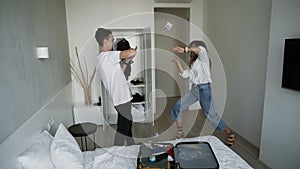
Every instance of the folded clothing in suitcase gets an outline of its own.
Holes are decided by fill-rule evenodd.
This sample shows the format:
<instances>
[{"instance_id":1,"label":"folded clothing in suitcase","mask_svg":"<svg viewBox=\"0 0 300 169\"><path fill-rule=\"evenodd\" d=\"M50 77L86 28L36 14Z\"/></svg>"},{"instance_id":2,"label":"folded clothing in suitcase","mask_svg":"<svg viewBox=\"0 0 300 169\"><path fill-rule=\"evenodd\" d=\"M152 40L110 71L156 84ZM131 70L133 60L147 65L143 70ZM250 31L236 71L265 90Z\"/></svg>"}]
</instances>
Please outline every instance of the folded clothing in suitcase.
<instances>
[{"instance_id":1,"label":"folded clothing in suitcase","mask_svg":"<svg viewBox=\"0 0 300 169\"><path fill-rule=\"evenodd\" d=\"M215 155L209 143L207 142L179 142L174 148L172 144L161 143L144 145L146 144L141 145L137 163L138 169L163 169L161 168L171 169L218 169L219 165ZM168 156L170 156L176 161L168 161ZM153 161L151 161L151 156L155 155L156 159Z\"/></svg>"},{"instance_id":2,"label":"folded clothing in suitcase","mask_svg":"<svg viewBox=\"0 0 300 169\"><path fill-rule=\"evenodd\" d=\"M181 142L175 145L174 152L176 168L183 169L215 169L219 168L219 165L217 160L213 152L209 143L207 142Z\"/></svg>"}]
</instances>

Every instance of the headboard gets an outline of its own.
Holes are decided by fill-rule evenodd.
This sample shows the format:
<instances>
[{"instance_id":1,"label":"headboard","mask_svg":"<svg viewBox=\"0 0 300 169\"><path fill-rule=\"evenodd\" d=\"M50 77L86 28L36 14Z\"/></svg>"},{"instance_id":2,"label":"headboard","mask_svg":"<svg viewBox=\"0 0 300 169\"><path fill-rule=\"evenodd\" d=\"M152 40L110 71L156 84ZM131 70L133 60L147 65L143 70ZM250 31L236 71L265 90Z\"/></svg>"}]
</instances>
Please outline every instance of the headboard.
<instances>
[{"instance_id":1,"label":"headboard","mask_svg":"<svg viewBox=\"0 0 300 169\"><path fill-rule=\"evenodd\" d=\"M62 89L53 97L28 120L24 123L11 135L3 142L1 143L0 148L0 156L1 168L6 169L22 169L17 160L17 157L28 148L31 144L35 136L45 129L47 129L47 125L50 119L54 118L55 122L50 131L53 134L56 130L59 123L63 123L65 126L69 126L73 123L72 112L73 101L72 96L72 82L71 82Z\"/></svg>"}]
</instances>

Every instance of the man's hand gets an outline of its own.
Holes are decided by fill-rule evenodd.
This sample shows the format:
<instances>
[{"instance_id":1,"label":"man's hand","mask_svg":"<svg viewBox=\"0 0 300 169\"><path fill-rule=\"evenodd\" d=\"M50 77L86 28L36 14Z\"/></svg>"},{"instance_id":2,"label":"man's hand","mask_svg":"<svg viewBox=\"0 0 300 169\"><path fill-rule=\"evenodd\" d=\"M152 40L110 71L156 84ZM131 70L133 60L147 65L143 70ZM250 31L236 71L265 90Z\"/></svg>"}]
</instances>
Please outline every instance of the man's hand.
<instances>
[{"instance_id":1,"label":"man's hand","mask_svg":"<svg viewBox=\"0 0 300 169\"><path fill-rule=\"evenodd\" d=\"M177 46L171 49L177 53L184 53L184 48Z\"/></svg>"},{"instance_id":2,"label":"man's hand","mask_svg":"<svg viewBox=\"0 0 300 169\"><path fill-rule=\"evenodd\" d=\"M136 50L132 48L131 49L125 50L120 53L120 59L129 59L127 58L134 57L136 54Z\"/></svg>"}]
</instances>

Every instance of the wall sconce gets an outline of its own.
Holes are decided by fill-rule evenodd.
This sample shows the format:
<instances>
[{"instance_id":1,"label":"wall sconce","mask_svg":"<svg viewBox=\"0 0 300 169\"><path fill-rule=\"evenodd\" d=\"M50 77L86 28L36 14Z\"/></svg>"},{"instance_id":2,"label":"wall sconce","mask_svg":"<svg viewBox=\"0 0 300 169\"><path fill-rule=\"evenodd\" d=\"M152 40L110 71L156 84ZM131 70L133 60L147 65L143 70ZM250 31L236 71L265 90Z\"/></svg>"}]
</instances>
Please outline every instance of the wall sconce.
<instances>
[{"instance_id":1,"label":"wall sconce","mask_svg":"<svg viewBox=\"0 0 300 169\"><path fill-rule=\"evenodd\" d=\"M45 59L49 58L49 56L48 47L38 47L36 48L37 58L40 59Z\"/></svg>"}]
</instances>

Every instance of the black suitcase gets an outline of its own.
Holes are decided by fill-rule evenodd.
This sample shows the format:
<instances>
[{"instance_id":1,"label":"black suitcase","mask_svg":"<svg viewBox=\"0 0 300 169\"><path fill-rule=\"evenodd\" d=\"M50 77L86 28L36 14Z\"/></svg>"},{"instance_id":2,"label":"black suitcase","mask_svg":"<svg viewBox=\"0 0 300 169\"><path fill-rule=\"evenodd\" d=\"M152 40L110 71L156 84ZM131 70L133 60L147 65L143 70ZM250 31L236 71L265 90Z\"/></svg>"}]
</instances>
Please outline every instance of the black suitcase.
<instances>
[{"instance_id":1,"label":"black suitcase","mask_svg":"<svg viewBox=\"0 0 300 169\"><path fill-rule=\"evenodd\" d=\"M217 169L219 168L219 164L214 153L213 152L211 147L209 143L207 142L181 142L177 144L174 148L175 164L177 169Z\"/></svg>"}]
</instances>

